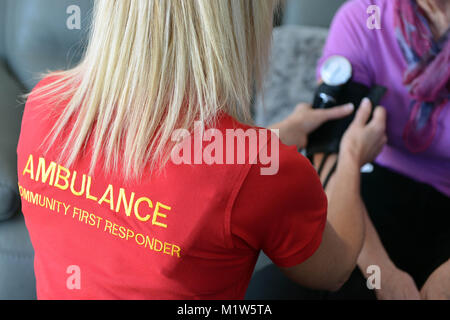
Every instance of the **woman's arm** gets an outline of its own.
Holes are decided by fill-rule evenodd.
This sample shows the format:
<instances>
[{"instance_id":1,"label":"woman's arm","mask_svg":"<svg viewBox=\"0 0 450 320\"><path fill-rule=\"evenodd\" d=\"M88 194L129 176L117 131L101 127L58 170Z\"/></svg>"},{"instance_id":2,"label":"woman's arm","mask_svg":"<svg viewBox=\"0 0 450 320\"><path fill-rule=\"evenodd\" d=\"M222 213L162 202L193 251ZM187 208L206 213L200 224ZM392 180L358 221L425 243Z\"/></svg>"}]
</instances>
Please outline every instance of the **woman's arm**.
<instances>
[{"instance_id":1,"label":"woman's arm","mask_svg":"<svg viewBox=\"0 0 450 320\"><path fill-rule=\"evenodd\" d=\"M383 108L377 108L371 122L366 125L370 115L371 107L370 102L366 100L361 106L352 124L346 133L342 141L338 167L328 191L329 202L328 221L323 237L322 244L313 256L305 262L292 268L282 270L291 278L302 285L314 288L332 290L338 290L346 281L356 265L357 258L363 245L365 228L364 223L364 205L360 196L360 169L362 165L373 160L378 154L386 142L385 130L386 114Z\"/></svg>"},{"instance_id":2,"label":"woman's arm","mask_svg":"<svg viewBox=\"0 0 450 320\"><path fill-rule=\"evenodd\" d=\"M365 222L365 237L362 249L357 261L358 266L365 277L368 278L367 268L372 265L378 266L381 271L381 288L375 291L378 299L383 300L392 300L419 299L420 295L418 289L410 275L403 271L397 268L388 255L368 214L365 205L361 205L361 209L363 213ZM326 162L320 178L323 183L326 178L330 170L337 159L337 155L331 155ZM335 175L333 175L325 192L329 195L330 188L334 188ZM323 154L317 154L314 158L314 162L316 166L322 162Z\"/></svg>"},{"instance_id":3,"label":"woman's arm","mask_svg":"<svg viewBox=\"0 0 450 320\"><path fill-rule=\"evenodd\" d=\"M300 149L305 148L307 144L307 139L309 134L318 128L324 123L328 121L343 118L350 115L354 110L354 106L350 104L345 105L328 109L313 109L311 105L306 103L302 103L297 105L294 111L291 115L281 122L270 126L269 129L279 129L280 140L285 144L289 146L295 145Z\"/></svg>"},{"instance_id":4,"label":"woman's arm","mask_svg":"<svg viewBox=\"0 0 450 320\"><path fill-rule=\"evenodd\" d=\"M381 272L381 288L376 290L375 292L379 300L416 300L420 299L420 293L414 281L410 275L403 271L397 268L388 255L369 216L365 207L363 209L365 220L365 239L363 247L358 259L358 265L361 271L366 278L368 277L367 268L372 265L375 265L379 267Z\"/></svg>"},{"instance_id":5,"label":"woman's arm","mask_svg":"<svg viewBox=\"0 0 450 320\"><path fill-rule=\"evenodd\" d=\"M380 266L381 274L381 288L375 291L378 299L383 300L392 300L419 299L420 295L418 289L410 275L403 271L397 268L388 255L368 214L364 204L361 207L365 222L365 237L362 249L357 261L358 266L365 277L368 278L367 268L372 265ZM327 160L320 178L322 182L326 179L328 173L337 159L337 155L332 155ZM325 191L329 194L330 189L336 179L334 174L330 180L329 185ZM322 161L323 155L319 154L314 157L315 166Z\"/></svg>"},{"instance_id":6,"label":"woman's arm","mask_svg":"<svg viewBox=\"0 0 450 320\"><path fill-rule=\"evenodd\" d=\"M428 279L425 284L422 288L420 293L422 298L428 300L450 300L450 259L434 271Z\"/></svg>"},{"instance_id":7,"label":"woman's arm","mask_svg":"<svg viewBox=\"0 0 450 320\"><path fill-rule=\"evenodd\" d=\"M322 289L333 291L337 290L345 283L355 266L357 257L362 246L364 237L364 222L361 212L361 208L362 204L358 193L360 182L359 174L354 174L359 171L358 165L353 161L341 161L336 172L336 182L334 190L329 196L329 200L328 221L323 236L322 243L314 255L303 263L295 267L283 269L284 273L289 277L298 283L309 288Z\"/></svg>"}]
</instances>

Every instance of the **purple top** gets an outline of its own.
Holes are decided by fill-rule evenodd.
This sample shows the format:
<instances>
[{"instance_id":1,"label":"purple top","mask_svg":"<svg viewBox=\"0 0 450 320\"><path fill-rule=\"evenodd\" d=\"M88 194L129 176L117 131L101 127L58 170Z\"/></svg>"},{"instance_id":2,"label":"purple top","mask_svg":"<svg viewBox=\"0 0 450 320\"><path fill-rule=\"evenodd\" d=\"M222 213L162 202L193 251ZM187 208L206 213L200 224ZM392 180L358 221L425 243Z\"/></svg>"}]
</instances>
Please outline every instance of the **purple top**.
<instances>
[{"instance_id":1,"label":"purple top","mask_svg":"<svg viewBox=\"0 0 450 320\"><path fill-rule=\"evenodd\" d=\"M353 0L344 4L335 17L330 32L318 70L326 59L333 55L342 55L349 59L353 67L353 80L369 86L382 85L389 89L381 104L387 109L388 115L387 131L389 142L377 159L376 163L421 182L431 185L446 195L450 197L450 103L446 105L439 118L437 131L432 144L425 152L414 154L407 150L402 137L403 131L408 120L409 110L412 100L406 88L403 84L403 75L407 65L395 36L394 25L394 0ZM367 12L370 5L376 5L380 8L381 18L381 29L369 29L366 22L370 16Z\"/></svg>"}]
</instances>

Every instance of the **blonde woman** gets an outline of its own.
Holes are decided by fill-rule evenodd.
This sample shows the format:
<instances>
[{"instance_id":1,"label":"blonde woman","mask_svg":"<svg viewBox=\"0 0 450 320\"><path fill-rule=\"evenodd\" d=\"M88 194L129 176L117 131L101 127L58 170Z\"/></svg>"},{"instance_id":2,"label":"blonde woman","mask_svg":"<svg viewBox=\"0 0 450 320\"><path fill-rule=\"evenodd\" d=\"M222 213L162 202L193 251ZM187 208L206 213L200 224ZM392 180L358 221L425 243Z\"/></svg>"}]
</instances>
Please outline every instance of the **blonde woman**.
<instances>
[{"instance_id":1,"label":"blonde woman","mask_svg":"<svg viewBox=\"0 0 450 320\"><path fill-rule=\"evenodd\" d=\"M359 170L362 164L373 159L384 144L384 112L379 108L369 125L370 104L365 102L343 141L341 158L330 197L327 222L327 200L313 167L297 151L297 147L304 147L308 133L327 120L345 116L353 111L347 106L325 111L313 111L308 105L300 105L292 116L277 125L281 141L294 147L278 144L278 137L266 133L266 139L257 141L259 153L271 151L278 163L276 174L261 175L266 164L246 154L244 161L222 163L216 153L240 150L226 144L211 154L216 161L196 163L200 138L200 154L212 145L203 143L230 131L251 133L255 128L250 125L249 106L253 85L261 83L270 46L273 13L278 1L243 0L227 1L193 0L180 1L134 0L97 0L90 41L83 60L76 68L47 75L32 92L26 104L18 150L19 187L26 221L35 251L35 267L38 299L243 299L260 249L264 250L271 259L299 284L315 288L336 289L345 281L354 267L362 245L364 228L359 189ZM177 157L186 160L186 154L193 150L193 163L173 161L174 149L182 151Z\"/></svg>"}]
</instances>

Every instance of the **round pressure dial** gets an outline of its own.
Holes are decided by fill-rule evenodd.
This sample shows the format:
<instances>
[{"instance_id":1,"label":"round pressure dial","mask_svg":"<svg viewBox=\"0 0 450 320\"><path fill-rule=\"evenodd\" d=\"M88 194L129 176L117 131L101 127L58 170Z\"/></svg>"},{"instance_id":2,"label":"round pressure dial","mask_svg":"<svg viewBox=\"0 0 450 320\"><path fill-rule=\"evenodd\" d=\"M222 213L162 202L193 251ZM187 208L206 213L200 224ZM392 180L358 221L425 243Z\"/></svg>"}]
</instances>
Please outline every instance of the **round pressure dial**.
<instances>
[{"instance_id":1,"label":"round pressure dial","mask_svg":"<svg viewBox=\"0 0 450 320\"><path fill-rule=\"evenodd\" d=\"M320 74L322 79L324 83L330 86L340 86L345 84L351 79L352 75L352 66L348 59L342 56L335 55L328 58L322 66L320 70Z\"/></svg>"}]
</instances>

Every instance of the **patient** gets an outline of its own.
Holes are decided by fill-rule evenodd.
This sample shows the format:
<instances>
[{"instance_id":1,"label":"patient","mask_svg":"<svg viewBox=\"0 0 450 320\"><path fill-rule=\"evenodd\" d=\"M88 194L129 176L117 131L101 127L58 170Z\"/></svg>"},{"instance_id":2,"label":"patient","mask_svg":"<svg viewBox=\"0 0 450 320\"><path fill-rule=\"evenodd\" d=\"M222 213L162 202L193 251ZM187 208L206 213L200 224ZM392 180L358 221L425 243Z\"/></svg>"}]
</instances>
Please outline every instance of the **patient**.
<instances>
[{"instance_id":1,"label":"patient","mask_svg":"<svg viewBox=\"0 0 450 320\"><path fill-rule=\"evenodd\" d=\"M362 192L368 212L366 227L366 240L358 261L360 271L356 270L348 283L336 296L357 298L374 296L367 289L363 276L368 277L367 267L375 264L381 268L381 289L375 291L378 299L450 299L450 105L449 101L450 55L450 0L353 0L345 4L335 17L319 68L326 59L333 55L341 55L349 59L353 67L353 81L369 86L382 85L389 89L382 103L386 107L388 115L387 131L389 142L377 159L372 172L363 174L362 183ZM368 28L368 7L375 4L380 10L380 29Z\"/></svg>"}]
</instances>

